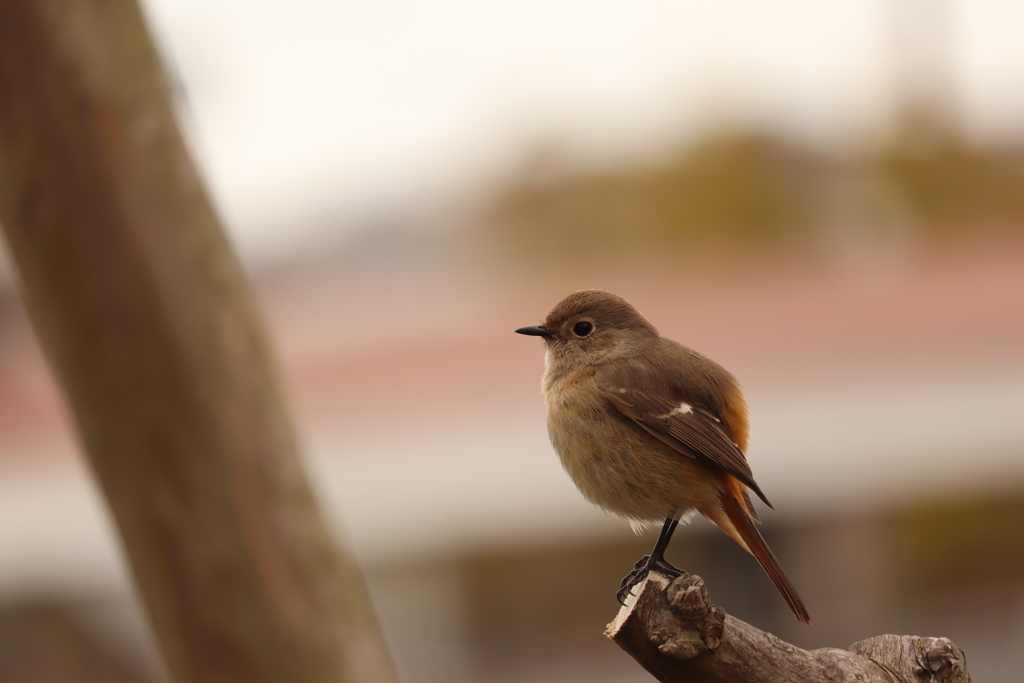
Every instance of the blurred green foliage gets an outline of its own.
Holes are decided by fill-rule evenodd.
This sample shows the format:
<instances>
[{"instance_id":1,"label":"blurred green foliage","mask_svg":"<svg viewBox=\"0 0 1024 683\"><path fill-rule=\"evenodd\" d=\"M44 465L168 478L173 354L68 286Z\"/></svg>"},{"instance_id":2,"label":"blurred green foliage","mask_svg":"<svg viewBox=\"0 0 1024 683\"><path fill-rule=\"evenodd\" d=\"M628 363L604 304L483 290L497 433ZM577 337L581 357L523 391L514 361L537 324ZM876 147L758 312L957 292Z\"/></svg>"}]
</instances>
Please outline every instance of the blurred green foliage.
<instances>
[{"instance_id":1,"label":"blurred green foliage","mask_svg":"<svg viewBox=\"0 0 1024 683\"><path fill-rule=\"evenodd\" d=\"M949 501L940 501L909 507L887 520L883 527L884 544L895 586L912 586L922 591L985 583L1018 583L1024 576L1024 536L1019 531L1024 528L1024 498L1019 493Z\"/></svg>"},{"instance_id":2,"label":"blurred green foliage","mask_svg":"<svg viewBox=\"0 0 1024 683\"><path fill-rule=\"evenodd\" d=\"M889 140L843 155L806 146L777 135L755 132L717 133L665 156L660 162L559 171L557 160L531 163L497 195L488 221L502 246L516 246L534 257L540 254L557 257L631 249L680 249L704 245L744 246L789 245L824 239L837 230L909 229L924 237L981 230L1021 232L1024 227L1024 145L992 148L970 144L963 135L930 125L927 118L908 116Z\"/></svg>"}]
</instances>

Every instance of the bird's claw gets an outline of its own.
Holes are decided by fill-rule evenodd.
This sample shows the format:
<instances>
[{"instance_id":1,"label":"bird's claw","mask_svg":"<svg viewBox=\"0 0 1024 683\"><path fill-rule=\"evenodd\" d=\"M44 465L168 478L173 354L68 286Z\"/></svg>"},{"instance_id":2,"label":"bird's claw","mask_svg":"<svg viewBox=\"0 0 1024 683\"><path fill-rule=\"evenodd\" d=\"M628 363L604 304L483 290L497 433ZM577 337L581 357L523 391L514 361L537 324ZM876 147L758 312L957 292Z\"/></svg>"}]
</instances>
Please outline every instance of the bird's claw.
<instances>
[{"instance_id":1,"label":"bird's claw","mask_svg":"<svg viewBox=\"0 0 1024 683\"><path fill-rule=\"evenodd\" d=\"M646 578L650 571L656 570L673 578L677 578L687 573L668 563L663 557L653 558L649 555L646 555L636 562L632 570L621 581L616 597L621 606L625 604L625 598L632 590Z\"/></svg>"}]
</instances>

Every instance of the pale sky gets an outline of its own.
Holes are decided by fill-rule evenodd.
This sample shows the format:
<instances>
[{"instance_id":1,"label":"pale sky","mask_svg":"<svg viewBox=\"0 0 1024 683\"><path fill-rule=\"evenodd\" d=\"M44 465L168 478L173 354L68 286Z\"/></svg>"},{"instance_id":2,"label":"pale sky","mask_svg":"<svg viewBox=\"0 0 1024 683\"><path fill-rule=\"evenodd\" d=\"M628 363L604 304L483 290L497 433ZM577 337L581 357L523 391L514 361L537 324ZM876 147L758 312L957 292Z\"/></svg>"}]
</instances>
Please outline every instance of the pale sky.
<instances>
[{"instance_id":1,"label":"pale sky","mask_svg":"<svg viewBox=\"0 0 1024 683\"><path fill-rule=\"evenodd\" d=\"M744 0L700 1L464 0L347 2L336 0L144 0L150 19L186 92L185 123L197 155L235 237L248 252L265 251L294 238L311 221L447 196L483 184L519 163L532 147L557 140L601 160L624 152L653 151L668 138L684 138L711 121L766 120L812 140L872 132L892 98L896 45L920 39L916 30L939 0ZM975 134L997 138L1024 122L1024 8L1019 0L948 0L947 77ZM893 7L912 18L894 41Z\"/></svg>"}]
</instances>

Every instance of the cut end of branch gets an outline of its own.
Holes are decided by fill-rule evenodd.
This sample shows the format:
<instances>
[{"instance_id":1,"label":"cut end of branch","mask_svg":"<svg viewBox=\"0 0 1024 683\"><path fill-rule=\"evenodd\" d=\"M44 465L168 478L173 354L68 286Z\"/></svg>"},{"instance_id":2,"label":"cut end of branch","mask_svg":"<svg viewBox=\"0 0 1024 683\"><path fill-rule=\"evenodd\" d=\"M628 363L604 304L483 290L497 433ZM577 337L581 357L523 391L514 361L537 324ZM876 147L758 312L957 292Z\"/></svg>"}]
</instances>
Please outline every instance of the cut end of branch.
<instances>
[{"instance_id":1,"label":"cut end of branch","mask_svg":"<svg viewBox=\"0 0 1024 683\"><path fill-rule=\"evenodd\" d=\"M671 579L653 570L636 586L630 591L613 621L607 625L604 635L613 641L634 611L641 595L645 592L648 584L652 579L657 582L662 592L667 588Z\"/></svg>"}]
</instances>

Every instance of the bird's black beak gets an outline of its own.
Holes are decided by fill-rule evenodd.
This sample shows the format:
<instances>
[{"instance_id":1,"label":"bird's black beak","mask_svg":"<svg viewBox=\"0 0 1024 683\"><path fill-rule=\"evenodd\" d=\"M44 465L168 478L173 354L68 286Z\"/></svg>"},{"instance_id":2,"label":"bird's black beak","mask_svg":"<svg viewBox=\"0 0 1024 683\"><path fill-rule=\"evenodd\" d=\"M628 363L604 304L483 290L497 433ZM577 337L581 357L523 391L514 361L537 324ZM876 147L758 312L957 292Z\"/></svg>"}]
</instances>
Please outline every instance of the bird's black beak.
<instances>
[{"instance_id":1,"label":"bird's black beak","mask_svg":"<svg viewBox=\"0 0 1024 683\"><path fill-rule=\"evenodd\" d=\"M548 339L553 336L553 332L542 325L537 325L535 326L529 326L516 329L515 332L520 334L532 336L539 336Z\"/></svg>"}]
</instances>

